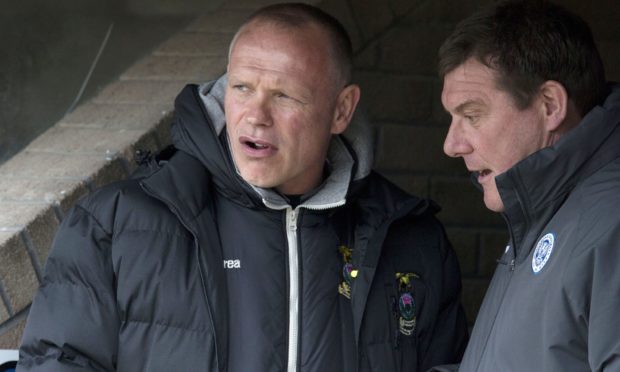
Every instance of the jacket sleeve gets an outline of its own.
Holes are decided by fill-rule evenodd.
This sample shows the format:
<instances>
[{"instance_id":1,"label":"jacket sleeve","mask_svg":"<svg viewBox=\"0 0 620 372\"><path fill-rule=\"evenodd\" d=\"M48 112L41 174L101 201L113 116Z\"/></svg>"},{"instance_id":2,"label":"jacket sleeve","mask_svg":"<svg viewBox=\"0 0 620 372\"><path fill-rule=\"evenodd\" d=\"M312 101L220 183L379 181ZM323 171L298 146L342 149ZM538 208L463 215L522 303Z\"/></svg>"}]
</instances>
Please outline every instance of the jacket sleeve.
<instances>
[{"instance_id":1,"label":"jacket sleeve","mask_svg":"<svg viewBox=\"0 0 620 372\"><path fill-rule=\"evenodd\" d=\"M56 236L49 256L46 263L44 277L30 310L19 353L18 371L114 371L115 367L119 321L115 299L114 278L110 251L111 247L111 236L92 215L80 206L76 206L65 218Z\"/></svg>"},{"instance_id":2,"label":"jacket sleeve","mask_svg":"<svg viewBox=\"0 0 620 372\"><path fill-rule=\"evenodd\" d=\"M440 224L440 250L442 254L442 286L439 294L440 298L439 311L434 326L434 330L421 364L424 370L442 363L455 363L461 360L469 337L466 317L461 304L461 278L459 265L456 255ZM441 369L437 371L454 371L458 369L458 365L445 366Z\"/></svg>"}]
</instances>

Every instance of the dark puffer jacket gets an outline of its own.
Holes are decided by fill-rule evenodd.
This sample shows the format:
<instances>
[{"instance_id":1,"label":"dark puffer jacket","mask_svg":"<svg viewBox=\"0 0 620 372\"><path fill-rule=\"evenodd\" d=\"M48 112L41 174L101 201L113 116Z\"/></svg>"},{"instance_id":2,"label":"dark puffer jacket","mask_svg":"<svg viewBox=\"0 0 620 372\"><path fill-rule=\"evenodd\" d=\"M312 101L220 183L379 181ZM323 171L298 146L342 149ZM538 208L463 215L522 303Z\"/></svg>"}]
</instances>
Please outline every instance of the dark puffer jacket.
<instances>
[{"instance_id":1,"label":"dark puffer jacket","mask_svg":"<svg viewBox=\"0 0 620 372\"><path fill-rule=\"evenodd\" d=\"M436 208L428 201L408 196L369 169L364 136L350 129L348 138L335 137L329 152L330 175L321 187L294 209L276 192L251 187L236 174L227 145L221 104L225 79L214 85L188 86L177 98L173 138L177 151L169 158L153 159L135 178L105 187L81 201L63 221L46 265L43 283L32 305L20 352L19 371L265 371L418 371L440 363L459 361L466 341L466 324L460 304L460 277L456 258L434 216ZM405 299L399 311L399 299L405 294L411 294L413 303ZM340 253L341 245L352 250L352 258ZM408 328L400 324L406 315Z\"/></svg>"}]
</instances>

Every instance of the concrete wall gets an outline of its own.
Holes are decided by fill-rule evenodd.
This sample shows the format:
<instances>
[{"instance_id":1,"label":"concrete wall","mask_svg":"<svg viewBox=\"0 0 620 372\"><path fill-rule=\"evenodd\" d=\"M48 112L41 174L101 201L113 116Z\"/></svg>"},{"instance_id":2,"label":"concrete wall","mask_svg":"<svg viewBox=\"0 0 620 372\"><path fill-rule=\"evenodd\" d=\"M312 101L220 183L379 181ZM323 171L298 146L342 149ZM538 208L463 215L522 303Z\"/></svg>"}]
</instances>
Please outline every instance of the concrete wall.
<instances>
[{"instance_id":1,"label":"concrete wall","mask_svg":"<svg viewBox=\"0 0 620 372\"><path fill-rule=\"evenodd\" d=\"M2 45L0 49L0 163L6 160L60 119L71 108L85 81L89 80L78 103L84 102L112 81L139 58L150 52L171 34L178 31L190 22L196 14L216 8L223 0L178 0L173 2L160 0L125 1L117 0L29 0L6 2L0 14L0 38ZM90 70L102 46L102 51L91 74ZM111 33L106 38L111 25Z\"/></svg>"},{"instance_id":2,"label":"concrete wall","mask_svg":"<svg viewBox=\"0 0 620 372\"><path fill-rule=\"evenodd\" d=\"M228 2L218 9L198 18L183 31L173 36L127 70L114 82L55 125L0 168L0 339L0 348L13 348L18 345L28 308L37 286L54 232L67 209L81 196L98 186L127 175L133 168L134 149L155 149L169 141L168 130L173 98L185 82L210 80L224 71L226 47L237 25L250 10L269 1L240 0ZM323 0L319 5L341 19L352 35L356 51L355 77L363 88L363 102L375 124L378 145L377 166L380 171L405 189L420 195L432 197L444 207L439 216L446 226L461 263L464 287L463 299L470 322L474 319L497 258L505 246L506 234L501 218L485 210L480 195L470 183L462 162L444 157L441 148L449 119L442 109L439 100L441 85L435 74L437 48L456 22L487 1L406 0ZM614 0L585 4L575 1L563 1L567 6L579 12L592 24L611 79L620 80L620 30L616 25L619 8Z\"/></svg>"}]
</instances>

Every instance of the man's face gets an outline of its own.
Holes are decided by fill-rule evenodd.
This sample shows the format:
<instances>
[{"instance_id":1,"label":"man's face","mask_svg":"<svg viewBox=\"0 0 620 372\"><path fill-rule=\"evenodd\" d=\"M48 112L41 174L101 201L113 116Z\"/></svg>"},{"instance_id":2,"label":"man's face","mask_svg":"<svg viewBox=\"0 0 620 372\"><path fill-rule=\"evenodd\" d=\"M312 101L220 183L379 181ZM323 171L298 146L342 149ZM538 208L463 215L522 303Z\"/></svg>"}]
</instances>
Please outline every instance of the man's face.
<instances>
[{"instance_id":1,"label":"man's face","mask_svg":"<svg viewBox=\"0 0 620 372\"><path fill-rule=\"evenodd\" d=\"M473 59L469 60L445 75L442 96L443 105L453 118L444 145L444 152L450 157L462 157L468 170L477 173L477 179L483 188L485 205L491 210L502 213L504 206L496 186L495 177L503 173L521 160L545 146L544 113L536 97L528 108L521 110L517 108L512 97L506 92L496 87L494 71Z\"/></svg>"},{"instance_id":2,"label":"man's face","mask_svg":"<svg viewBox=\"0 0 620 372\"><path fill-rule=\"evenodd\" d=\"M231 145L233 157L243 179L253 185L265 188L274 188L284 194L304 194L320 184L328 146L332 134L340 131L333 126L335 108L339 91L336 87L335 78L329 55L327 38L315 25L309 25L300 29L286 30L263 24L251 25L238 37L230 55L228 67L228 82L225 98L226 127Z\"/></svg>"}]
</instances>

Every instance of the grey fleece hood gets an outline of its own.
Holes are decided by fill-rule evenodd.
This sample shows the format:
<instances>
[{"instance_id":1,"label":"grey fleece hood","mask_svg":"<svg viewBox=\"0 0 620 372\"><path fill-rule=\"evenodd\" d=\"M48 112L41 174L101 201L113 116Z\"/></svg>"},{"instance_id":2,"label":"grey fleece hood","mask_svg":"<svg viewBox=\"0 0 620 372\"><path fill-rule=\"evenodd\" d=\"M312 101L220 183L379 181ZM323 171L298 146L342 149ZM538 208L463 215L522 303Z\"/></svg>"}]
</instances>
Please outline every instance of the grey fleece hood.
<instances>
[{"instance_id":1,"label":"grey fleece hood","mask_svg":"<svg viewBox=\"0 0 620 372\"><path fill-rule=\"evenodd\" d=\"M218 79L198 86L188 85L176 100L175 107L177 117L172 129L173 142L175 146L199 159L213 175L215 184L230 193L235 197L248 203L257 198L264 204L272 208L283 208L288 204L282 196L273 190L253 186L244 181L239 175L231 155L225 130L224 100L227 78L226 74ZM330 167L330 174L319 188L303 205L318 208L329 208L344 204L351 182L364 178L370 173L373 161L372 133L369 125L362 115L356 113L344 134L333 136L328 152L327 161ZM200 105L200 110L196 110L196 105Z\"/></svg>"}]
</instances>

